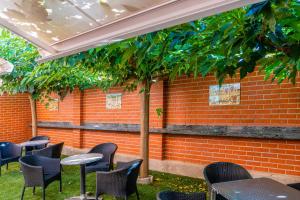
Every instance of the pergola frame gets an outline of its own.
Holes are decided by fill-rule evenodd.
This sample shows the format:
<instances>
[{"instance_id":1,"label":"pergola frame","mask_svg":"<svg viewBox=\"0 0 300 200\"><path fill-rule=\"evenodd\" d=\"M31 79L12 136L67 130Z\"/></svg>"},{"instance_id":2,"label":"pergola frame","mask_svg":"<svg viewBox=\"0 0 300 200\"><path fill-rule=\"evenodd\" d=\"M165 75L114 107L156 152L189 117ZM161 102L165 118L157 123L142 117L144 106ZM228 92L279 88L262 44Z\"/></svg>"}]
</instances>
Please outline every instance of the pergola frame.
<instances>
[{"instance_id":1,"label":"pergola frame","mask_svg":"<svg viewBox=\"0 0 300 200\"><path fill-rule=\"evenodd\" d=\"M220 13L251 4L260 2L263 0L184 0L170 0L165 3L146 9L123 18L111 22L70 38L59 41L51 45L48 45L39 39L24 32L17 27L11 24L5 20L0 18L0 24L17 34L31 42L40 48L40 53L43 57L38 62L45 62L81 52L95 47L104 45L136 36L150 32L159 30L176 25L199 19L205 17Z\"/></svg>"}]
</instances>

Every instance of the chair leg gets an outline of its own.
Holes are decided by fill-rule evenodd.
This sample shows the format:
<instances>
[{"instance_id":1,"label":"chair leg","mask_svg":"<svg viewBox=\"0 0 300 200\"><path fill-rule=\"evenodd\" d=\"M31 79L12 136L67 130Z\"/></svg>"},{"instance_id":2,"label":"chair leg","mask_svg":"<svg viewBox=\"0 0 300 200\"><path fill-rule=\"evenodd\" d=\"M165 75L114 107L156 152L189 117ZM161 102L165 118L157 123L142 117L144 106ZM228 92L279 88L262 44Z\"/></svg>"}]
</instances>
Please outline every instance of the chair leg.
<instances>
[{"instance_id":1,"label":"chair leg","mask_svg":"<svg viewBox=\"0 0 300 200\"><path fill-rule=\"evenodd\" d=\"M45 192L46 188L44 186L43 188L43 200L45 200Z\"/></svg>"},{"instance_id":2,"label":"chair leg","mask_svg":"<svg viewBox=\"0 0 300 200\"><path fill-rule=\"evenodd\" d=\"M59 183L60 181L59 185L60 189L59 187L60 192L62 192L62 178L60 176L60 180Z\"/></svg>"},{"instance_id":3,"label":"chair leg","mask_svg":"<svg viewBox=\"0 0 300 200\"><path fill-rule=\"evenodd\" d=\"M6 169L7 171L8 169L8 164L7 162Z\"/></svg>"},{"instance_id":4,"label":"chair leg","mask_svg":"<svg viewBox=\"0 0 300 200\"><path fill-rule=\"evenodd\" d=\"M1 164L0 166L0 177L1 175Z\"/></svg>"},{"instance_id":5,"label":"chair leg","mask_svg":"<svg viewBox=\"0 0 300 200\"><path fill-rule=\"evenodd\" d=\"M33 187L33 194L35 194L35 187Z\"/></svg>"},{"instance_id":6,"label":"chair leg","mask_svg":"<svg viewBox=\"0 0 300 200\"><path fill-rule=\"evenodd\" d=\"M140 200L138 190L136 188L136 192L137 200Z\"/></svg>"},{"instance_id":7,"label":"chair leg","mask_svg":"<svg viewBox=\"0 0 300 200\"><path fill-rule=\"evenodd\" d=\"M26 187L24 186L22 190L21 199L22 200L23 200Z\"/></svg>"}]
</instances>

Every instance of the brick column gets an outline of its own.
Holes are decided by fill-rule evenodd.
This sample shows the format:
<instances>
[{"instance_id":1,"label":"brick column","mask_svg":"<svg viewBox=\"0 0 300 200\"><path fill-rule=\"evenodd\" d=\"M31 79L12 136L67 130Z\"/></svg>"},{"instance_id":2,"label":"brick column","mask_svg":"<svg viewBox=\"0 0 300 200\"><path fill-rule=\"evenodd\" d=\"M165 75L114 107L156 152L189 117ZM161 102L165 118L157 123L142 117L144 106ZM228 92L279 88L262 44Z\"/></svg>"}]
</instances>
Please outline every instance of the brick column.
<instances>
[{"instance_id":1,"label":"brick column","mask_svg":"<svg viewBox=\"0 0 300 200\"><path fill-rule=\"evenodd\" d=\"M83 94L82 93L79 89L75 89L73 92L73 106L72 121L73 125L78 126L82 125L81 124L82 118L82 98ZM83 144L82 131L79 129L73 129L73 147L78 148L82 148Z\"/></svg>"}]
</instances>

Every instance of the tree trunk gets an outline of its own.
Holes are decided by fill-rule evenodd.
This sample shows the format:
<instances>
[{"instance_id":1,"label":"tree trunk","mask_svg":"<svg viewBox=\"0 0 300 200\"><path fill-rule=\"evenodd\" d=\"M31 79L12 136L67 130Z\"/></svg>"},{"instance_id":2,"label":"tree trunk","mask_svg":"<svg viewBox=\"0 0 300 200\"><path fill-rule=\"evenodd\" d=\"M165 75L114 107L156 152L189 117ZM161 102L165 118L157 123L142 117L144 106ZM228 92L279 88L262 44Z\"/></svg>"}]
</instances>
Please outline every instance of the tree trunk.
<instances>
[{"instance_id":1,"label":"tree trunk","mask_svg":"<svg viewBox=\"0 0 300 200\"><path fill-rule=\"evenodd\" d=\"M32 137L38 136L37 135L37 117L36 106L36 102L33 98L31 94L29 96L31 110L32 122Z\"/></svg>"},{"instance_id":2,"label":"tree trunk","mask_svg":"<svg viewBox=\"0 0 300 200\"><path fill-rule=\"evenodd\" d=\"M148 177L149 173L149 114L150 94L150 89L151 85L147 82L142 83L142 88L144 88L144 91L140 93L140 151L141 157L143 161L140 172L140 178L144 178Z\"/></svg>"}]
</instances>

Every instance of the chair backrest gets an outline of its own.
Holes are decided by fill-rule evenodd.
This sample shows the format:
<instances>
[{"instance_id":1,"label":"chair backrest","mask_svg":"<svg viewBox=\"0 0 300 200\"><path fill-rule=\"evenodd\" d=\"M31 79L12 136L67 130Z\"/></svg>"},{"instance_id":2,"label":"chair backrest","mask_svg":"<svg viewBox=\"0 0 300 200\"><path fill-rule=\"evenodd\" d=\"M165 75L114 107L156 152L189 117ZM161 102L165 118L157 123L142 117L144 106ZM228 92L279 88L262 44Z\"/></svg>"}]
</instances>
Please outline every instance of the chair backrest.
<instances>
[{"instance_id":1,"label":"chair backrest","mask_svg":"<svg viewBox=\"0 0 300 200\"><path fill-rule=\"evenodd\" d=\"M99 153L103 154L103 158L102 161L109 162L110 166L110 169L113 169L113 161L116 150L117 152L118 146L116 144L112 143L102 143L92 148L89 152L92 153Z\"/></svg>"},{"instance_id":2,"label":"chair backrest","mask_svg":"<svg viewBox=\"0 0 300 200\"><path fill-rule=\"evenodd\" d=\"M230 181L247 179L251 179L252 177L248 171L240 165L228 162L217 162L209 165L205 167L204 172L204 176L208 184L210 185L214 183L225 182Z\"/></svg>"},{"instance_id":3,"label":"chair backrest","mask_svg":"<svg viewBox=\"0 0 300 200\"><path fill-rule=\"evenodd\" d=\"M142 159L138 159L127 163L126 165L130 167L128 167L127 180L127 190L129 193L133 193L135 190L136 185L140 169L140 167L143 161Z\"/></svg>"},{"instance_id":4,"label":"chair backrest","mask_svg":"<svg viewBox=\"0 0 300 200\"><path fill-rule=\"evenodd\" d=\"M61 156L62 151L64 143L64 142L56 144L55 144L39 150L33 150L33 155L43 156L51 158L60 158Z\"/></svg>"},{"instance_id":5,"label":"chair backrest","mask_svg":"<svg viewBox=\"0 0 300 200\"><path fill-rule=\"evenodd\" d=\"M43 140L47 140L51 139L47 136L37 136L33 137L29 140L32 141Z\"/></svg>"},{"instance_id":6,"label":"chair backrest","mask_svg":"<svg viewBox=\"0 0 300 200\"><path fill-rule=\"evenodd\" d=\"M21 147L11 142L0 142L0 153L2 158L7 158L12 157L21 156Z\"/></svg>"}]
</instances>

